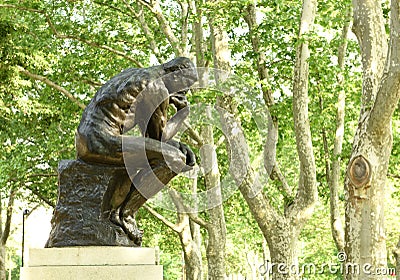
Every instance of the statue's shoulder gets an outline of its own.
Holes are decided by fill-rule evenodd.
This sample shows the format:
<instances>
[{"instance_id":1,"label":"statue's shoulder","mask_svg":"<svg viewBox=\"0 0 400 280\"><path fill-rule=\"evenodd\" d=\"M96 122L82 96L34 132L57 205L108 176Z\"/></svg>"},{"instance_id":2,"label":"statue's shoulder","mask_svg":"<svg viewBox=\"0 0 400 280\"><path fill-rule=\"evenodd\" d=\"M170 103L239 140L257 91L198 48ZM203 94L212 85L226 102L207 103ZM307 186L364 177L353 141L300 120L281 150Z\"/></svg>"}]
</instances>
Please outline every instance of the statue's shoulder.
<instances>
[{"instance_id":1,"label":"statue's shoulder","mask_svg":"<svg viewBox=\"0 0 400 280\"><path fill-rule=\"evenodd\" d=\"M123 93L121 90L121 86L125 85L129 80L135 77L140 73L142 69L138 68L127 68L114 76L101 86L96 93L91 102L95 104L100 104L119 101L122 97Z\"/></svg>"},{"instance_id":2,"label":"statue's shoulder","mask_svg":"<svg viewBox=\"0 0 400 280\"><path fill-rule=\"evenodd\" d=\"M96 93L94 97L91 102L95 105L99 105L112 102L131 102L132 97L134 98L142 92L148 85L152 81L159 79L164 73L163 69L161 65L144 68L129 68L122 71L114 76L103 85Z\"/></svg>"}]
</instances>

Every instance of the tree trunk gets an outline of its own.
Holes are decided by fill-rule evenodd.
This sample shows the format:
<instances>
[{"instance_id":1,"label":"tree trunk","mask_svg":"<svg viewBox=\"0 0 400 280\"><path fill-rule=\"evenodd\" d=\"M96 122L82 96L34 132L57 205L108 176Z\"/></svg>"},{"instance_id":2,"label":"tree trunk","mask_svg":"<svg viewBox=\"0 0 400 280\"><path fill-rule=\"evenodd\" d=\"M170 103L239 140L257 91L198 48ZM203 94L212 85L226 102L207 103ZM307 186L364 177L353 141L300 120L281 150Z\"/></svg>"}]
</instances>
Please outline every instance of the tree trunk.
<instances>
[{"instance_id":1,"label":"tree trunk","mask_svg":"<svg viewBox=\"0 0 400 280\"><path fill-rule=\"evenodd\" d=\"M201 236L199 227L190 221L188 214L184 213L185 209L182 203L180 195L172 189L169 194L177 208L177 222L174 224L153 209L146 205L142 206L149 211L154 216L178 234L180 239L184 257L185 265L185 279L202 280L203 278L202 256L201 251Z\"/></svg>"},{"instance_id":2,"label":"tree trunk","mask_svg":"<svg viewBox=\"0 0 400 280\"><path fill-rule=\"evenodd\" d=\"M219 70L224 70L222 71L215 71L215 77L217 85L223 78L219 75L223 75L231 70L231 52L229 48L229 40L227 32L223 25L220 23L215 23L215 15L209 15L208 18L211 34L211 44L213 57L214 69ZM216 2L216 0L213 0L209 2ZM223 17L223 15L218 15L218 17Z\"/></svg>"},{"instance_id":3,"label":"tree trunk","mask_svg":"<svg viewBox=\"0 0 400 280\"><path fill-rule=\"evenodd\" d=\"M11 222L13 211L14 202L15 196L15 189L12 187L10 191L6 212L6 220L3 228L1 209L2 202L1 199L1 195L0 198L0 280L6 280L6 245L10 232Z\"/></svg>"},{"instance_id":4,"label":"tree trunk","mask_svg":"<svg viewBox=\"0 0 400 280\"><path fill-rule=\"evenodd\" d=\"M184 254L185 268L185 273L186 279L203 280L202 271L202 259L201 250L197 238L193 238L199 230L197 225L193 225L198 228L192 228L193 224L191 225L188 215L184 214L178 214L178 216L182 216L179 219L184 226L179 234L180 239Z\"/></svg>"},{"instance_id":5,"label":"tree trunk","mask_svg":"<svg viewBox=\"0 0 400 280\"><path fill-rule=\"evenodd\" d=\"M225 220L219 222L213 226L208 230L209 239L208 240L207 248L206 252L208 265L208 280L224 280L226 276L225 267L225 247L226 237ZM214 213L213 216L217 216Z\"/></svg>"},{"instance_id":6,"label":"tree trunk","mask_svg":"<svg viewBox=\"0 0 400 280\"><path fill-rule=\"evenodd\" d=\"M226 278L225 263L226 225L222 203L222 198L220 176L214 144L213 131L211 126L206 126L202 132L204 145L201 156L205 167L210 167L209 171L205 176L206 190L214 189L211 204L216 206L208 210L209 218L208 237L209 237L206 251L208 263L208 280L222 280ZM214 17L209 15L208 18L211 34L211 41L214 67L217 71L214 72L217 85L224 77L220 76L230 71L231 54L228 41L228 35L223 25L219 24L215 24ZM207 106L206 111L207 117L211 119L211 108ZM222 18L222 15L217 16ZM217 98L217 103L219 102Z\"/></svg>"},{"instance_id":7,"label":"tree trunk","mask_svg":"<svg viewBox=\"0 0 400 280\"><path fill-rule=\"evenodd\" d=\"M398 0L393 0L391 4L391 27L389 52L386 51L386 39L382 9L380 3L372 0L368 1L353 1L354 9L354 29L361 47L363 67L363 100L358 127L355 135L352 153L345 182L346 200L346 214L345 251L347 255L347 262L360 265L360 274L349 271L345 272L346 279L382 279L386 276L373 275L375 269L387 267L387 257L384 228L384 190L392 143L391 118L400 97L400 83L399 54L400 40L399 36L400 28ZM385 68L384 56L388 55ZM365 266L372 267L364 271Z\"/></svg>"},{"instance_id":8,"label":"tree trunk","mask_svg":"<svg viewBox=\"0 0 400 280\"><path fill-rule=\"evenodd\" d=\"M0 246L0 280L6 280L6 246L2 244Z\"/></svg>"},{"instance_id":9,"label":"tree trunk","mask_svg":"<svg viewBox=\"0 0 400 280\"><path fill-rule=\"evenodd\" d=\"M268 243L270 251L271 259L271 267L269 268L274 280L293 279L299 279L298 266L298 238L300 231L300 229L292 224L291 224L286 221L279 221L275 226L273 230L276 230Z\"/></svg>"},{"instance_id":10,"label":"tree trunk","mask_svg":"<svg viewBox=\"0 0 400 280\"><path fill-rule=\"evenodd\" d=\"M266 267L264 272L272 272L272 279L287 279L294 280L299 278L296 272L298 260L298 237L300 232L306 221L310 218L317 196L316 184L314 185L309 193L303 190L304 186L300 185L296 201L291 206L287 207L285 215L278 213L270 204L266 196L261 192L253 188L256 184L256 176L254 172L248 164L246 147L246 143L242 141L241 137L238 137L239 133L233 134L231 132L240 127L240 124L234 121L233 117L222 116L223 131L229 140L231 149L235 149L235 153L231 153L231 161L230 172L234 179L242 178L236 174L242 174L243 170L247 171L247 175L244 181L239 183L239 188L249 207L252 214L259 226L268 245L270 252L272 267Z\"/></svg>"},{"instance_id":11,"label":"tree trunk","mask_svg":"<svg viewBox=\"0 0 400 280\"><path fill-rule=\"evenodd\" d=\"M5 257L6 259L5 250L5 244L3 245L0 241L0 280L5 280L6 278L6 272ZM4 236L3 235L3 229L2 208L2 197L0 194L0 237Z\"/></svg>"},{"instance_id":12,"label":"tree trunk","mask_svg":"<svg viewBox=\"0 0 400 280\"><path fill-rule=\"evenodd\" d=\"M327 178L330 191L330 208L331 230L333 239L337 248L338 252L344 252L344 229L341 218L339 196L339 187L341 168L341 157L344 134L345 120L345 102L346 94L344 89L339 91L338 96L336 122L336 131L334 141L334 146L331 158L331 164L327 171ZM345 56L347 47L347 38L351 28L352 9L349 8L348 18L347 18L342 30L342 42L338 49L338 67L343 71L344 69ZM337 81L338 85L342 85L344 81L343 73L341 72L338 74Z\"/></svg>"},{"instance_id":13,"label":"tree trunk","mask_svg":"<svg viewBox=\"0 0 400 280\"><path fill-rule=\"evenodd\" d=\"M199 67L205 67L205 56L206 46L204 42L203 25L203 13L202 8L198 6L198 1L193 0L189 2L189 6L192 11L193 11L193 15L195 16L192 26L193 32L193 41L192 45L193 45L195 49L196 61L196 66Z\"/></svg>"},{"instance_id":14,"label":"tree trunk","mask_svg":"<svg viewBox=\"0 0 400 280\"><path fill-rule=\"evenodd\" d=\"M396 280L400 280L400 238L399 241L397 245L397 246L393 252L396 260L396 269L395 267L396 275Z\"/></svg>"},{"instance_id":15,"label":"tree trunk","mask_svg":"<svg viewBox=\"0 0 400 280\"><path fill-rule=\"evenodd\" d=\"M203 139L204 145L201 150L202 167L209 172L205 176L205 183L207 191L212 191L213 195L209 199L209 204L212 208L208 210L209 218L209 225L207 229L208 233L208 242L206 250L208 265L208 280L221 280L225 279L225 254L226 232L226 227L224 213L222 205L222 195L220 185L220 176L214 144L213 131L211 125L206 125L201 134ZM205 109L207 118L211 119L211 109L209 105Z\"/></svg>"},{"instance_id":16,"label":"tree trunk","mask_svg":"<svg viewBox=\"0 0 400 280\"><path fill-rule=\"evenodd\" d=\"M228 148L231 158L230 173L239 185L239 189L244 197L268 244L270 251L272 267L272 279L298 279L297 269L298 255L298 237L304 225L311 216L318 197L317 192L315 161L313 153L308 114L308 64L309 52L307 40L303 40L302 36L309 32L313 25L316 11L316 1L304 0L299 36L302 42L298 47L294 77L293 98L294 106L293 110L298 154L300 162L300 178L298 185L297 194L292 204L286 206L282 215L272 207L268 199L259 189L254 172L249 164L249 156L245 139L237 131L241 126L234 117L236 113L232 104L232 99L228 96L223 96L219 102L226 111L221 114L221 120L224 133L229 141ZM254 22L250 15L247 19L250 28L254 28ZM242 172L247 172L245 181L239 182ZM260 77L265 74L259 73ZM266 103L269 103L267 98ZM271 269L271 266L266 269Z\"/></svg>"},{"instance_id":17,"label":"tree trunk","mask_svg":"<svg viewBox=\"0 0 400 280\"><path fill-rule=\"evenodd\" d=\"M201 251L201 239L200 226L191 221L190 216L185 211L186 209L182 203L182 199L180 195L176 192L171 190L169 194L177 208L177 224L176 231L179 236L184 256L185 266L185 279L203 280L202 252ZM192 192L195 193L197 192L197 178L196 178L192 187Z\"/></svg>"}]
</instances>

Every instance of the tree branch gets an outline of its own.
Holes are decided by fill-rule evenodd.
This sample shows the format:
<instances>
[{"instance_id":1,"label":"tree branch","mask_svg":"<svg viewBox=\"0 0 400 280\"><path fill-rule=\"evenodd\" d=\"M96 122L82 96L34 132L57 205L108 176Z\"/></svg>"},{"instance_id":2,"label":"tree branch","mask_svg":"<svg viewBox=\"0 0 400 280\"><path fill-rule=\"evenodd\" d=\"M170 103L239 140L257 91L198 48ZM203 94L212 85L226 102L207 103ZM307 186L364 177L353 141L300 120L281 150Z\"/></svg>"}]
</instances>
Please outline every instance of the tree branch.
<instances>
[{"instance_id":1,"label":"tree branch","mask_svg":"<svg viewBox=\"0 0 400 280\"><path fill-rule=\"evenodd\" d=\"M26 175L26 178L42 177L56 177L59 175L56 173L52 173L54 174L50 173L51 174L47 173L36 173L34 174L30 174Z\"/></svg>"},{"instance_id":2,"label":"tree branch","mask_svg":"<svg viewBox=\"0 0 400 280\"><path fill-rule=\"evenodd\" d=\"M249 35L252 45L253 52L256 54L256 62L257 70L262 89L264 100L268 107L272 106L274 103L271 90L269 90L266 86L268 78L268 69L266 66L266 59L265 52L260 50L260 39L258 31L257 33L256 12L256 6L255 2L253 2L247 6L247 10L244 15L244 19L248 25L249 31Z\"/></svg>"},{"instance_id":3,"label":"tree branch","mask_svg":"<svg viewBox=\"0 0 400 280\"><path fill-rule=\"evenodd\" d=\"M390 25L391 29L390 34L390 47L382 80L371 112L369 129L375 133L380 134L380 131L390 126L393 113L397 106L400 96L400 20L400 9L398 1L392 0L391 3Z\"/></svg>"},{"instance_id":4,"label":"tree branch","mask_svg":"<svg viewBox=\"0 0 400 280\"><path fill-rule=\"evenodd\" d=\"M305 0L303 4L299 35L299 40L301 40L296 51L296 60L294 72L293 91L293 114L295 130L297 151L300 164L300 172L297 197L294 202L294 207L290 208L294 210L288 215L292 214L302 220L309 218L313 208L318 198L315 161L313 150L312 138L309 121L308 106L308 87L309 65L308 58L310 57L310 53L307 40L303 40L305 35L310 32L315 20L317 5L317 0ZM302 211L305 215L299 215Z\"/></svg>"},{"instance_id":5,"label":"tree branch","mask_svg":"<svg viewBox=\"0 0 400 280\"><path fill-rule=\"evenodd\" d=\"M248 204L253 216L258 224L265 238L267 238L266 234L272 234L272 228L276 225L277 221L285 220L285 217L279 214L271 205L267 197L266 198L261 190L257 191L255 188L256 183L256 177L254 173L254 170L250 167L246 176L243 181L239 186L239 189Z\"/></svg>"},{"instance_id":6,"label":"tree branch","mask_svg":"<svg viewBox=\"0 0 400 280\"><path fill-rule=\"evenodd\" d=\"M400 272L399 274L400 268L400 238L399 241L397 245L393 251L394 257L395 255L396 263L396 275L397 273L396 279L399 280L400 278Z\"/></svg>"},{"instance_id":7,"label":"tree branch","mask_svg":"<svg viewBox=\"0 0 400 280\"><path fill-rule=\"evenodd\" d=\"M39 192L32 187L30 186L25 185L23 186L32 192L32 193L45 203L50 206L50 207L55 208L56 205L49 199L44 196Z\"/></svg>"},{"instance_id":8,"label":"tree branch","mask_svg":"<svg viewBox=\"0 0 400 280\"><path fill-rule=\"evenodd\" d=\"M186 53L188 52L184 50L185 49L185 45L188 39L188 26L189 8L189 4L185 1L178 1L179 4L181 8L181 22L182 26L181 31L181 42L182 48L184 51Z\"/></svg>"},{"instance_id":9,"label":"tree branch","mask_svg":"<svg viewBox=\"0 0 400 280\"><path fill-rule=\"evenodd\" d=\"M4 247L6 243L10 233L11 223L13 211L14 202L15 198L16 191L15 188L11 188L9 195L9 198L6 213L6 221L4 227L4 229L1 236L1 243Z\"/></svg>"},{"instance_id":10,"label":"tree branch","mask_svg":"<svg viewBox=\"0 0 400 280\"><path fill-rule=\"evenodd\" d=\"M378 89L379 82L382 76L384 68L385 58L387 54L387 39L381 3L373 0L353 0L354 14L353 31L357 38L361 49L363 72L363 82L362 105L360 120L364 118L364 113L370 111L372 103L375 100ZM369 16L364 16L368 14Z\"/></svg>"},{"instance_id":11,"label":"tree branch","mask_svg":"<svg viewBox=\"0 0 400 280\"><path fill-rule=\"evenodd\" d=\"M22 185L29 190L45 203L54 208L55 206L55 204L41 194L33 188L25 184ZM33 174L31 175L27 175L26 178L29 178L36 177L36 175L40 176L49 177L57 176L58 175L50 174ZM21 182L21 179L14 177L12 178L11 178L8 180L15 182Z\"/></svg>"},{"instance_id":12,"label":"tree branch","mask_svg":"<svg viewBox=\"0 0 400 280\"><path fill-rule=\"evenodd\" d=\"M263 157L264 161L264 167L268 174L269 176L273 170L273 169L276 164L276 148L278 141L278 127L277 120L274 121L272 117L268 115L268 132L266 141L264 147Z\"/></svg>"},{"instance_id":13,"label":"tree branch","mask_svg":"<svg viewBox=\"0 0 400 280\"><path fill-rule=\"evenodd\" d=\"M153 1L150 1L150 3L144 0L139 0L136 2L138 2L142 5L149 9L151 12L153 8ZM157 3L157 0L156 1Z\"/></svg>"},{"instance_id":14,"label":"tree branch","mask_svg":"<svg viewBox=\"0 0 400 280\"><path fill-rule=\"evenodd\" d=\"M146 20L144 16L143 6L139 4L139 11L137 12L133 9L131 5L125 0L123 0L123 1L125 5L134 17L139 21L140 25L140 27L149 43L150 47L157 58L159 58L160 54L160 52L158 48L152 32L148 25Z\"/></svg>"},{"instance_id":15,"label":"tree branch","mask_svg":"<svg viewBox=\"0 0 400 280\"><path fill-rule=\"evenodd\" d=\"M249 36L252 46L253 51L256 55L256 64L259 80L260 81L263 94L263 98L268 108L274 104L271 90L266 85L268 78L268 71L266 57L264 52L260 50L260 39L258 31L257 33L256 10L256 2L252 3L247 6L246 12L244 15L244 19L248 26L249 30ZM271 116L268 122L268 135L264 149L264 164L268 174L274 172L274 173L282 184L281 190L284 192L284 196L291 197L293 196L292 192L284 176L276 162L276 147L278 140L278 121L276 116Z\"/></svg>"},{"instance_id":16,"label":"tree branch","mask_svg":"<svg viewBox=\"0 0 400 280\"><path fill-rule=\"evenodd\" d=\"M69 91L62 87L56 84L47 78L43 76L32 73L20 66L17 66L18 70L25 75L35 80L38 80L43 82L47 85L60 92L82 109L85 109L86 106L76 98Z\"/></svg>"},{"instance_id":17,"label":"tree branch","mask_svg":"<svg viewBox=\"0 0 400 280\"><path fill-rule=\"evenodd\" d=\"M0 4L0 8L8 8L15 9L23 11L27 11L41 14L45 15L45 12L42 10L34 9L21 6L19 6L11 4Z\"/></svg>"},{"instance_id":18,"label":"tree branch","mask_svg":"<svg viewBox=\"0 0 400 280\"><path fill-rule=\"evenodd\" d=\"M280 169L280 168L277 162L275 164L272 171L277 178L282 184L281 191L282 191L284 196L288 198L293 198L293 193L286 179L286 178Z\"/></svg>"},{"instance_id":19,"label":"tree branch","mask_svg":"<svg viewBox=\"0 0 400 280\"><path fill-rule=\"evenodd\" d=\"M258 31L257 33L256 10L256 3L253 2L247 6L243 17L248 26L249 32L249 36L252 46L253 51L256 55L256 64L259 81L260 82L264 101L268 108L274 104L271 90L266 86L268 78L268 71L266 57L264 52L260 50L260 39ZM264 165L266 170L269 175L273 173L282 184L281 190L285 197L292 197L293 195L290 186L289 186L285 177L276 162L276 147L278 140L278 120L276 116L270 116L268 122L268 136L264 148Z\"/></svg>"},{"instance_id":20,"label":"tree branch","mask_svg":"<svg viewBox=\"0 0 400 280\"><path fill-rule=\"evenodd\" d=\"M325 126L322 123L322 133L323 147L324 153L325 169L325 173L327 180L328 184L330 180L331 171L330 162L330 156L329 147L326 130ZM319 103L320 113L321 113L321 115L324 110L322 97L320 95L319 99Z\"/></svg>"},{"instance_id":21,"label":"tree branch","mask_svg":"<svg viewBox=\"0 0 400 280\"><path fill-rule=\"evenodd\" d=\"M139 61L130 56L126 55L126 53L115 49L110 47L106 45L104 45L88 40L75 36L70 35L66 35L59 33L53 24L50 17L46 14L45 13L46 20L49 26L53 33L57 38L64 39L70 39L74 40L79 41L88 45L94 47L106 50L110 52L118 55L136 64L137 67L145 67Z\"/></svg>"},{"instance_id":22,"label":"tree branch","mask_svg":"<svg viewBox=\"0 0 400 280\"><path fill-rule=\"evenodd\" d=\"M175 35L173 31L170 26L169 22L167 20L164 16L162 10L160 6L159 1L152 1L149 3L143 0L138 0L137 2L142 5L148 8L153 14L157 20L159 24L162 31L168 40L171 45L174 49L175 54L178 56L184 56L185 54L183 49L181 48L180 41Z\"/></svg>"},{"instance_id":23,"label":"tree branch","mask_svg":"<svg viewBox=\"0 0 400 280\"><path fill-rule=\"evenodd\" d=\"M103 84L99 82L91 80L85 79L81 80L78 80L93 87L101 87Z\"/></svg>"},{"instance_id":24,"label":"tree branch","mask_svg":"<svg viewBox=\"0 0 400 280\"><path fill-rule=\"evenodd\" d=\"M182 227L171 222L166 218L155 210L145 204L143 207L144 208L163 223L177 233L179 233L182 231Z\"/></svg>"},{"instance_id":25,"label":"tree branch","mask_svg":"<svg viewBox=\"0 0 400 280\"><path fill-rule=\"evenodd\" d=\"M227 99L220 103L224 110L220 111L220 117L222 126L226 139L229 139L229 144L226 140L226 146L231 156L231 161L236 164L231 164L229 172L239 187L240 191L247 203L253 215L265 237L269 239L268 234L270 234L278 221L286 219L283 215L280 215L270 203L269 199L263 194L262 189L255 173L249 162L249 155L248 146L244 138L245 137L240 137L241 133L233 133L239 129L242 130L241 125L230 111L235 110L230 103L230 99Z\"/></svg>"},{"instance_id":26,"label":"tree branch","mask_svg":"<svg viewBox=\"0 0 400 280\"><path fill-rule=\"evenodd\" d=\"M96 4L100 6L104 6L111 10L119 12L121 15L125 15L126 13L125 11L106 2L105 3L100 1L92 1Z\"/></svg>"},{"instance_id":27,"label":"tree branch","mask_svg":"<svg viewBox=\"0 0 400 280\"><path fill-rule=\"evenodd\" d=\"M202 137L193 129L187 121L185 121L183 122L185 129L186 129L189 136L194 140L195 140L200 147L204 145Z\"/></svg>"},{"instance_id":28,"label":"tree branch","mask_svg":"<svg viewBox=\"0 0 400 280\"><path fill-rule=\"evenodd\" d=\"M172 189L170 189L169 192L170 196L172 199L178 210L178 212L187 214L192 221L208 230L210 227L209 223L193 213L192 213L189 211L187 211L186 207L183 205L181 196L180 195L178 192Z\"/></svg>"},{"instance_id":29,"label":"tree branch","mask_svg":"<svg viewBox=\"0 0 400 280\"><path fill-rule=\"evenodd\" d=\"M336 118L336 131L334 141L334 146L331 159L330 171L327 167L326 173L328 174L327 179L330 191L330 208L331 230L334 241L339 252L343 252L345 244L344 235L344 228L341 220L341 216L339 208L339 195L338 193L340 180L341 158L344 135L345 117L345 100L346 94L344 89L340 89L338 96ZM338 73L337 82L339 86L343 85L344 79L343 71L345 64L345 56L347 49L347 38L351 29L352 9L351 5L349 5L346 21L342 29L342 42L339 46L337 55L338 59L338 65L341 71Z\"/></svg>"},{"instance_id":30,"label":"tree branch","mask_svg":"<svg viewBox=\"0 0 400 280\"><path fill-rule=\"evenodd\" d=\"M400 175L394 174L389 174L391 173L387 174L387 176L395 179L400 179Z\"/></svg>"},{"instance_id":31,"label":"tree branch","mask_svg":"<svg viewBox=\"0 0 400 280\"><path fill-rule=\"evenodd\" d=\"M43 10L38 10L10 4L0 5L0 8L8 8L31 12L41 14L45 17L46 22L55 36L60 39L70 39L82 42L90 46L106 50L110 52L118 55L136 64L137 67L144 67L139 61L128 55L124 52L115 49L106 45L104 45L88 40L75 36L70 35L66 35L59 33L51 20L50 16Z\"/></svg>"}]
</instances>

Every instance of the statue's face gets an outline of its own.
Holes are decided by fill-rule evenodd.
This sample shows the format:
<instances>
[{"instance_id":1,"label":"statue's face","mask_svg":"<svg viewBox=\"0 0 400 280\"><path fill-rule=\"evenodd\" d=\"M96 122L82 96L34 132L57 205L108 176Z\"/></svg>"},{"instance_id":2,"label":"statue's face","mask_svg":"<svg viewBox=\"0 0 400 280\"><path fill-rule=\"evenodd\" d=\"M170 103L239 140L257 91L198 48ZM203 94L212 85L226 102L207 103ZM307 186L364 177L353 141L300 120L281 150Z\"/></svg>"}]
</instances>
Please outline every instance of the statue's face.
<instances>
[{"instance_id":1,"label":"statue's face","mask_svg":"<svg viewBox=\"0 0 400 280\"><path fill-rule=\"evenodd\" d=\"M185 95L190 87L198 80L198 75L195 66L188 58L180 57L163 64L165 74L162 78L165 85L168 90L170 95Z\"/></svg>"}]
</instances>

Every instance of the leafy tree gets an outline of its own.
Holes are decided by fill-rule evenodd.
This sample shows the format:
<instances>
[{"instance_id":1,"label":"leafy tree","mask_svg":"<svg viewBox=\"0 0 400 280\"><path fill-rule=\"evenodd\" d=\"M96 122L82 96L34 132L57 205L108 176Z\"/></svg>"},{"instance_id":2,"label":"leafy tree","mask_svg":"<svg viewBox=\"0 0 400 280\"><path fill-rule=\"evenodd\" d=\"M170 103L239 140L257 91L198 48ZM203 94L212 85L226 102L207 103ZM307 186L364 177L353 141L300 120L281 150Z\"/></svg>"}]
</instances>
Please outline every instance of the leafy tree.
<instances>
[{"instance_id":1,"label":"leafy tree","mask_svg":"<svg viewBox=\"0 0 400 280\"><path fill-rule=\"evenodd\" d=\"M383 200L390 155L392 148L392 130L391 119L400 97L399 84L400 79L398 66L399 60L398 50L399 44L399 7L397 1L392 1L390 8L390 33L389 44L387 44L384 15L380 3L373 1L369 2L353 1L354 11L354 30L360 46L362 58L363 76L362 101L358 125L355 135L345 184L346 194L346 250L348 261L362 265L368 263L377 268L386 266L387 261L385 240L382 236L384 225ZM361 279L367 277L363 272L360 276L351 274L346 275L346 279ZM374 276L376 280L379 276Z\"/></svg>"},{"instance_id":2,"label":"leafy tree","mask_svg":"<svg viewBox=\"0 0 400 280\"><path fill-rule=\"evenodd\" d=\"M193 105L197 102L216 104L230 112L248 138L246 145L237 141L236 150L248 149L250 161L263 151L266 170L272 174L261 179L261 191L255 196L247 196L254 186L255 170L252 166L240 188L242 196L237 193L221 207L195 215L181 213L176 216L161 209L141 209L139 219L146 232L145 245L160 247L166 278L177 279L181 274L182 251L186 264L186 276L191 279L201 279L207 272L217 278L229 273L258 274L246 264L252 252L275 262L328 261L336 252L323 223L328 218L327 204L330 200L332 233L337 252L345 248L350 261L359 262L359 251L368 248L357 237L359 232L363 233L363 240L373 240L370 254L384 266L387 260L383 240L371 230L360 230L360 225L378 224L383 231L382 215L375 215L376 220L359 221L361 210L380 211L390 149L390 118L397 105L395 85L390 95L389 83L398 81L397 60L398 6L354 0L354 30L359 41L349 40L352 16L349 1L331 1L318 3L314 1L206 1L202 0L102 1L7 1L0 5L0 129L1 161L0 180L2 197L10 197L10 191L14 191L17 199L55 205L57 164L60 158L74 158L74 135L83 109L99 86L124 68L148 66L182 54L191 57L199 67L212 67L229 70L254 88L234 98L225 94L213 95L206 91L195 92L189 97ZM200 177L195 183L200 191L213 186L211 180L229 173L229 148L224 147L221 132L214 130L206 135L195 127L183 136L200 155L201 142L214 142L219 172L205 183ZM361 154L371 165L372 176L369 188L354 188L345 176L347 161ZM268 109L271 117L261 119L268 131L266 135L256 135L257 124L244 104L251 99L249 91L257 97L263 112ZM181 191L192 191L194 181L177 178L170 188ZM347 201L347 238L344 242L340 223L343 200ZM396 167L398 148L395 144L392 154L394 162L388 167L392 178L398 176ZM356 199L354 191L369 195L374 203ZM207 244L219 249L207 269L204 264L213 258L212 250L205 250ZM387 32L390 32L389 53L385 68ZM317 194L321 199L314 217L310 216L317 202ZM275 279L291 279L297 277L274 274ZM329 244L325 248L309 245L314 243ZM326 256L318 253L314 246L324 250ZM263 239L267 239L269 250L263 247ZM345 198L340 186L346 184ZM180 207L179 200L170 201ZM219 243L209 243L211 237ZM373 249L376 239L379 249ZM304 250L298 245L306 242ZM375 15L369 20L365 14Z\"/></svg>"}]
</instances>

